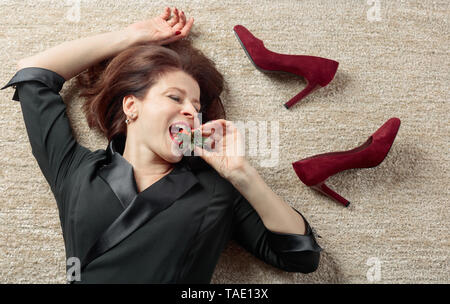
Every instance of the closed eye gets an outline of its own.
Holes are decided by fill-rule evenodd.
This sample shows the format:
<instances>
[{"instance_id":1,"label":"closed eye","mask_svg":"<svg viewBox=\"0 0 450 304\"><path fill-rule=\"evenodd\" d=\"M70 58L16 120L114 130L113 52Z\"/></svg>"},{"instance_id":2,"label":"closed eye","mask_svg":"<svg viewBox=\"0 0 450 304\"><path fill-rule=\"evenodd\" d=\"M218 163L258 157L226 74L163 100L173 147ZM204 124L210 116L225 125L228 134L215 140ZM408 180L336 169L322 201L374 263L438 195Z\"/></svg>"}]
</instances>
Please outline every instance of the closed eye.
<instances>
[{"instance_id":1,"label":"closed eye","mask_svg":"<svg viewBox=\"0 0 450 304\"><path fill-rule=\"evenodd\" d=\"M168 97L172 99L174 100L179 101L180 101L179 97L171 95L171 96ZM200 112L201 108L199 109L195 108L197 112Z\"/></svg>"}]
</instances>

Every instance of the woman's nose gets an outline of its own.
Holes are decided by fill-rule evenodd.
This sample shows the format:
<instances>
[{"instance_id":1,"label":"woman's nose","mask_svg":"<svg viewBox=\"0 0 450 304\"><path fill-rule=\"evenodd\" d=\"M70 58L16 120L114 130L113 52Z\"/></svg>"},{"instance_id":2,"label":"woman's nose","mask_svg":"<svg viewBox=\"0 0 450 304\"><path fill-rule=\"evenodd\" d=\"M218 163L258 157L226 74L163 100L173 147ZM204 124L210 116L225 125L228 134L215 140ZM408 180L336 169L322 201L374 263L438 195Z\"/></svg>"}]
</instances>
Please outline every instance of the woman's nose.
<instances>
[{"instance_id":1,"label":"woman's nose","mask_svg":"<svg viewBox=\"0 0 450 304\"><path fill-rule=\"evenodd\" d=\"M194 123L194 128L201 125L202 123L202 115L199 111L198 113L197 111L193 105L192 105L184 107L182 114L190 120L192 120L193 125Z\"/></svg>"},{"instance_id":2,"label":"woman's nose","mask_svg":"<svg viewBox=\"0 0 450 304\"><path fill-rule=\"evenodd\" d=\"M192 118L196 117L197 116L197 112L195 108L192 104L189 104L185 106L182 111L183 115L188 116Z\"/></svg>"}]
</instances>

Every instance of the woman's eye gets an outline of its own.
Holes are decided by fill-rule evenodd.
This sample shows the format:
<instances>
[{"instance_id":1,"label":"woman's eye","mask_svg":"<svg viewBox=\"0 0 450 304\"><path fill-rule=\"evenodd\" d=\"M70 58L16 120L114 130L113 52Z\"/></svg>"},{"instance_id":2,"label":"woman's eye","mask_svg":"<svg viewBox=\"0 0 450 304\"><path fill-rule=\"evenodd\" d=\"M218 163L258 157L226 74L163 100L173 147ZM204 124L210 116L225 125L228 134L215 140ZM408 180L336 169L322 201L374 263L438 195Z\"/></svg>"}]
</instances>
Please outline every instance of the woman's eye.
<instances>
[{"instance_id":1,"label":"woman's eye","mask_svg":"<svg viewBox=\"0 0 450 304\"><path fill-rule=\"evenodd\" d=\"M176 96L171 95L171 96L168 97L172 99L174 100L179 101L180 101L180 98ZM197 112L200 112L201 111L201 107L200 105L200 109L196 108L195 108Z\"/></svg>"}]
</instances>

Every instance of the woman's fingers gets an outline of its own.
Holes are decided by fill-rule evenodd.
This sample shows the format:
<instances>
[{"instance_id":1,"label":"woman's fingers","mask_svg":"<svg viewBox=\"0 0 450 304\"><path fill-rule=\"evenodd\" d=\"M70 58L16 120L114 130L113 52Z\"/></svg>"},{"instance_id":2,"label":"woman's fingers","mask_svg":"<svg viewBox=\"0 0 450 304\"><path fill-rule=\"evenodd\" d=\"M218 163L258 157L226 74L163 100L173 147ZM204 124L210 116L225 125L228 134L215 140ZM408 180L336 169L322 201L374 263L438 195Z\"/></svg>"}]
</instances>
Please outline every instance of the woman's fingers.
<instances>
[{"instance_id":1,"label":"woman's fingers","mask_svg":"<svg viewBox=\"0 0 450 304\"><path fill-rule=\"evenodd\" d=\"M181 31L181 35L180 36L186 37L188 34L193 25L194 21L194 18L192 17L186 22L188 23L185 23L183 27L180 31Z\"/></svg>"},{"instance_id":2,"label":"woman's fingers","mask_svg":"<svg viewBox=\"0 0 450 304\"><path fill-rule=\"evenodd\" d=\"M194 19L191 17L187 22L185 13L182 11L178 11L177 9L177 14L178 18L176 21L178 22L169 23L170 26L174 29L178 31L181 31L181 36L186 35L188 35L187 34L192 26Z\"/></svg>"},{"instance_id":3,"label":"woman's fingers","mask_svg":"<svg viewBox=\"0 0 450 304\"><path fill-rule=\"evenodd\" d=\"M170 8L168 7L167 6L164 10L164 12L159 16L164 20L168 20L170 16L171 12Z\"/></svg>"},{"instance_id":4,"label":"woman's fingers","mask_svg":"<svg viewBox=\"0 0 450 304\"><path fill-rule=\"evenodd\" d=\"M188 36L190 29L191 31L192 26L194 23L194 18L191 17L187 23L185 24L183 28L178 30L180 33L179 35L175 35L162 41L161 42L162 45L166 45L183 38ZM173 27L172 29L175 34L176 28L177 27Z\"/></svg>"},{"instance_id":5,"label":"woman's fingers","mask_svg":"<svg viewBox=\"0 0 450 304\"><path fill-rule=\"evenodd\" d=\"M180 30L184 27L186 23L186 19L185 15L183 11L182 10L179 14L179 20L177 24L176 23L174 27L172 27L176 30Z\"/></svg>"},{"instance_id":6,"label":"woman's fingers","mask_svg":"<svg viewBox=\"0 0 450 304\"><path fill-rule=\"evenodd\" d=\"M192 17L187 20L184 12L179 10L174 7L173 9L174 13L174 17L168 21L164 21L171 29L171 34L164 40L160 41L159 45L166 45L188 36L189 33L192 27L194 22L194 18ZM178 35L174 34L179 31L181 33ZM163 17L163 15L160 16Z\"/></svg>"},{"instance_id":7,"label":"woman's fingers","mask_svg":"<svg viewBox=\"0 0 450 304\"><path fill-rule=\"evenodd\" d=\"M173 14L174 14L173 18L171 18L168 22L168 24L172 27L176 24L178 23L179 19L179 12L177 8L175 6L173 9Z\"/></svg>"},{"instance_id":8,"label":"woman's fingers","mask_svg":"<svg viewBox=\"0 0 450 304\"><path fill-rule=\"evenodd\" d=\"M181 37L186 37L188 34L193 23L194 19L191 17L187 23L186 21L186 17L184 13L185 12L181 12L179 22L172 28L174 29L181 32Z\"/></svg>"},{"instance_id":9,"label":"woman's fingers","mask_svg":"<svg viewBox=\"0 0 450 304\"><path fill-rule=\"evenodd\" d=\"M186 23L186 17L184 11L182 11L181 14L181 21L182 27L184 27Z\"/></svg>"}]
</instances>

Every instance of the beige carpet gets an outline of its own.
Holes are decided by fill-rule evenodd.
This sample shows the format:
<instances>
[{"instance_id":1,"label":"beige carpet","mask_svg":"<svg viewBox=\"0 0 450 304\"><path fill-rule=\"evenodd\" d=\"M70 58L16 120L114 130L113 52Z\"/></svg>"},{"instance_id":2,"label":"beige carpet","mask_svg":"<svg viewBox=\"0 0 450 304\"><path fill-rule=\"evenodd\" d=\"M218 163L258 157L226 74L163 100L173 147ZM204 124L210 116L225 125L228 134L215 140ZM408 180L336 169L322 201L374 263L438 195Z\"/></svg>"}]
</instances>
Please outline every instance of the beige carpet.
<instances>
[{"instance_id":1,"label":"beige carpet","mask_svg":"<svg viewBox=\"0 0 450 304\"><path fill-rule=\"evenodd\" d=\"M322 236L318 241L324 250L318 271L311 274L287 273L274 268L255 258L232 242L222 254L211 283L450 283L449 202L449 81L449 21L450 9L448 0L435 1L339 0L213 1L171 1L196 20L192 33L195 45L216 62L228 82L223 97L229 121L278 121L280 128L280 161L275 168L260 167L260 160L268 157L260 155L248 157L271 188L291 205L299 209ZM1 91L0 222L0 283L65 283L65 252L55 201L31 152L19 104L11 100L12 88ZM15 73L17 60L32 55L62 42L121 28L159 13L167 1L71 1L80 4L79 20L67 1L5 1L0 2L1 84L5 84ZM403 121L392 150L382 164L372 169L351 170L338 174L329 183L352 202L352 208L347 209L302 185L291 166L291 162L319 153L351 149L360 144L389 118L396 116ZM236 23L244 25L265 43L266 47L280 53L323 56L340 61L339 69L333 82L288 110L282 105L305 86L304 80L289 74L264 74L254 69L231 30ZM106 147L106 140L89 130L80 109L81 102L68 81L62 91L75 132L80 143L94 150Z\"/></svg>"}]
</instances>

